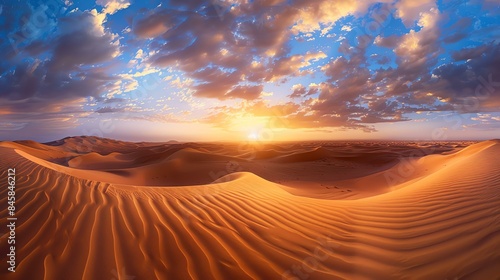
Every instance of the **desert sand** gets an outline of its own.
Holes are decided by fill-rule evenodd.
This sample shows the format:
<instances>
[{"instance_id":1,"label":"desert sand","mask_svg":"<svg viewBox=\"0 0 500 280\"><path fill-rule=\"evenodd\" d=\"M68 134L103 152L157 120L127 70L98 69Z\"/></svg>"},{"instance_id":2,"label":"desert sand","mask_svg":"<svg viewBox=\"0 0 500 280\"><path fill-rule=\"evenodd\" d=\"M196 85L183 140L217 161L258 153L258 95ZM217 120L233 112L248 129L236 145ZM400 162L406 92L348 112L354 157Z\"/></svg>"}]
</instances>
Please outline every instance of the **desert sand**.
<instances>
[{"instance_id":1,"label":"desert sand","mask_svg":"<svg viewBox=\"0 0 500 280\"><path fill-rule=\"evenodd\" d=\"M8 245L5 225L0 231L1 279L500 279L500 140L477 142L313 142L291 143L131 143L93 137L73 137L45 144L30 141L0 142L1 170L0 213L3 220L7 215L7 168L16 168L16 255L17 265L15 273L8 272L6 266Z\"/></svg>"}]
</instances>

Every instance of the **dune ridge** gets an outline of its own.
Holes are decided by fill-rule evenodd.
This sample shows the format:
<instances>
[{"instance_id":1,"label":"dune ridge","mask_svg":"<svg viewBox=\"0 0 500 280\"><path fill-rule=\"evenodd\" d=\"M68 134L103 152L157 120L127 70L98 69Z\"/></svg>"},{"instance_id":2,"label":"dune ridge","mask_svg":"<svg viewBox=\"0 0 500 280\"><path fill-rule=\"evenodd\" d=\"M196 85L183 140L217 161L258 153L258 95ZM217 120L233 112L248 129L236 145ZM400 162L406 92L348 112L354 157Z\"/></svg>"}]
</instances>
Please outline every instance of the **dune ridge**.
<instances>
[{"instance_id":1,"label":"dune ridge","mask_svg":"<svg viewBox=\"0 0 500 280\"><path fill-rule=\"evenodd\" d=\"M499 140L482 142L458 150L454 148L436 149L437 153L410 158L406 163L399 157L381 167L360 163L350 167L335 157L335 149L329 148L328 156L300 158L286 163L294 168L317 166L348 172L352 178L343 179L339 174L331 177L327 188L311 187L303 180L303 188L286 186L286 178L274 178L253 165L263 165L266 169L282 167L272 159L286 155L286 149L273 149L276 156L238 161L242 168L220 173L218 178L207 178L213 184L172 185L134 184L140 182L154 183L151 179L141 178L149 168L149 174L192 168L177 182L188 182L200 172L209 172L209 167L222 168L239 156L237 151L216 155L212 159L209 153L182 144L182 149L135 165L130 146L163 151L174 148L168 144L129 144L110 141L82 139L96 143L86 154L93 162L109 155L117 161L130 163L127 168L110 169L130 172L126 175L100 170L80 169L56 163L63 156L82 156L70 138L57 146L0 142L1 164L1 180L5 181L7 168L15 166L17 173L17 258L19 262L15 274L0 270L1 279L128 279L222 279L489 279L500 276L500 168L497 157L500 153ZM394 174L402 178L391 185L384 174ZM0 205L6 205L6 188L0 190ZM6 233L0 239L1 250L6 252ZM403 163L413 167L413 172L401 172ZM302 147L296 147L287 154L300 155ZM1 217L6 217L6 208L0 208ZM207 163L197 164L201 157ZM307 192L314 192L317 197L311 197ZM6 256L2 254L1 261L5 264Z\"/></svg>"}]
</instances>

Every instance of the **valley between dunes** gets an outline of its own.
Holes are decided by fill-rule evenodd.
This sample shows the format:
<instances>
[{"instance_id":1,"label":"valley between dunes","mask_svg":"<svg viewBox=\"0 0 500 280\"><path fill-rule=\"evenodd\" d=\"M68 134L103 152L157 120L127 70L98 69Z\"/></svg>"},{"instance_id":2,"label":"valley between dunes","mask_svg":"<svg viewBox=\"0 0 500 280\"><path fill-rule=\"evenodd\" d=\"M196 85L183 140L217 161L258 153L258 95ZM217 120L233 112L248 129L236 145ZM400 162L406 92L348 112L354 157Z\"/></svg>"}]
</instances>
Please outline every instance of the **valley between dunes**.
<instances>
[{"instance_id":1,"label":"valley between dunes","mask_svg":"<svg viewBox=\"0 0 500 280\"><path fill-rule=\"evenodd\" d=\"M0 232L1 279L318 279L500 279L500 140L493 140L476 143L321 142L252 144L210 143L131 143L92 137L74 137L43 144L30 141L0 142L0 206L0 213L4 223ZM16 273L7 272L8 233L5 224L7 213L7 172L8 168L16 168Z\"/></svg>"}]
</instances>

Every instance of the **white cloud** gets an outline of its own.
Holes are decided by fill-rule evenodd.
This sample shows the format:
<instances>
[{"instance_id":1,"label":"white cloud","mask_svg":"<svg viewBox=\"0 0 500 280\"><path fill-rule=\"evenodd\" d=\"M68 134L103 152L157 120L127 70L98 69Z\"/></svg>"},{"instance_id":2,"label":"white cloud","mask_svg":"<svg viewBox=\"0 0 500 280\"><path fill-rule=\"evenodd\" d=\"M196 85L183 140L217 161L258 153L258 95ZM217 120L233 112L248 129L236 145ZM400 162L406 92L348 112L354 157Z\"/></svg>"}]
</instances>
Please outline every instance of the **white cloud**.
<instances>
[{"instance_id":1,"label":"white cloud","mask_svg":"<svg viewBox=\"0 0 500 280\"><path fill-rule=\"evenodd\" d=\"M395 4L396 10L397 8L395 15L401 19L407 28L413 27L416 21L420 19L422 13L427 12L431 9L436 7L435 0L401 0Z\"/></svg>"},{"instance_id":2,"label":"white cloud","mask_svg":"<svg viewBox=\"0 0 500 280\"><path fill-rule=\"evenodd\" d=\"M96 0L96 4L104 7L103 13L106 14L114 14L116 11L128 8L130 6L130 2L127 0Z\"/></svg>"},{"instance_id":3,"label":"white cloud","mask_svg":"<svg viewBox=\"0 0 500 280\"><path fill-rule=\"evenodd\" d=\"M352 27L348 25L343 25L345 26L342 26L341 30L343 31L347 31L348 32L352 30Z\"/></svg>"},{"instance_id":4,"label":"white cloud","mask_svg":"<svg viewBox=\"0 0 500 280\"><path fill-rule=\"evenodd\" d=\"M392 2L392 0L371 0L359 1L351 0L337 1L325 0L323 1L314 1L306 2L308 5L300 9L297 15L297 23L292 27L292 31L294 34L314 32L322 29L322 26L328 26L333 24L342 17L349 15L358 15L365 14L371 5L377 2Z\"/></svg>"}]
</instances>

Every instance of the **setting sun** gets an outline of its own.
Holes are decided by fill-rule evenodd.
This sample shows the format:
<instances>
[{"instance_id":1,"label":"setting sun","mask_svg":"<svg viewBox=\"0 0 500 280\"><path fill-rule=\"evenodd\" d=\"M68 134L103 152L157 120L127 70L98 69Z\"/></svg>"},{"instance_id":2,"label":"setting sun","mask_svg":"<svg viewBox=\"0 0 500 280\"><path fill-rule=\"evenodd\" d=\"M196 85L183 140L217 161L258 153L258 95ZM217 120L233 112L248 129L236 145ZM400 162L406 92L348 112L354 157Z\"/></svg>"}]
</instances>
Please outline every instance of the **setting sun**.
<instances>
[{"instance_id":1,"label":"setting sun","mask_svg":"<svg viewBox=\"0 0 500 280\"><path fill-rule=\"evenodd\" d=\"M258 134L253 132L249 134L248 135L248 139L253 141L258 140Z\"/></svg>"}]
</instances>

